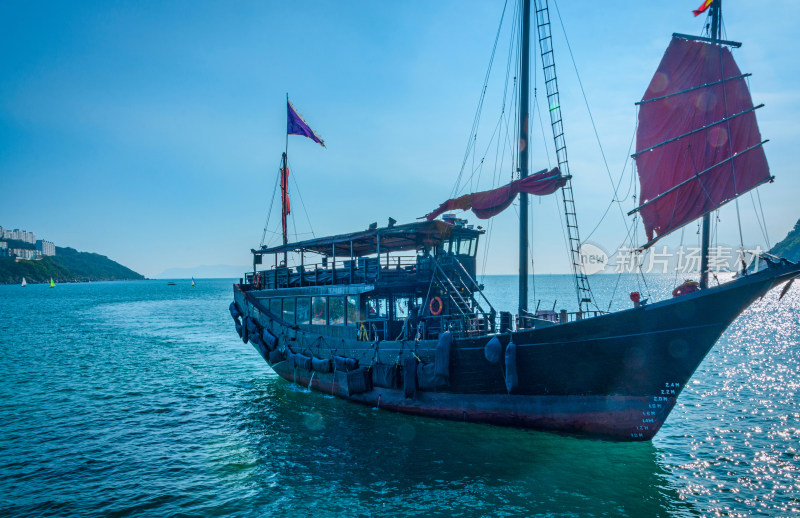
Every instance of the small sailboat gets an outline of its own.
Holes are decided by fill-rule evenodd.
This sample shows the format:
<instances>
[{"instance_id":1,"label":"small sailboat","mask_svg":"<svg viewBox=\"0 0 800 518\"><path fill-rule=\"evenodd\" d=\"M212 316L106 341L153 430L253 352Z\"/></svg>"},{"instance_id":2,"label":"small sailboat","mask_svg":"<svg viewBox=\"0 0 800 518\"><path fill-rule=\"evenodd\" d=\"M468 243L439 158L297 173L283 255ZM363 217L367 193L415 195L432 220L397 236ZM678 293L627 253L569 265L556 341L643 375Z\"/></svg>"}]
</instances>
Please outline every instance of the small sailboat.
<instances>
[{"instance_id":1,"label":"small sailboat","mask_svg":"<svg viewBox=\"0 0 800 518\"><path fill-rule=\"evenodd\" d=\"M191 281L191 286L194 287L196 286L194 278L192 276Z\"/></svg>"},{"instance_id":2,"label":"small sailboat","mask_svg":"<svg viewBox=\"0 0 800 518\"><path fill-rule=\"evenodd\" d=\"M50 283L50 288L54 288L55 286L55 284L51 276Z\"/></svg>"},{"instance_id":3,"label":"small sailboat","mask_svg":"<svg viewBox=\"0 0 800 518\"><path fill-rule=\"evenodd\" d=\"M27 286L27 283L25 277L22 278L21 286L23 287Z\"/></svg>"}]
</instances>

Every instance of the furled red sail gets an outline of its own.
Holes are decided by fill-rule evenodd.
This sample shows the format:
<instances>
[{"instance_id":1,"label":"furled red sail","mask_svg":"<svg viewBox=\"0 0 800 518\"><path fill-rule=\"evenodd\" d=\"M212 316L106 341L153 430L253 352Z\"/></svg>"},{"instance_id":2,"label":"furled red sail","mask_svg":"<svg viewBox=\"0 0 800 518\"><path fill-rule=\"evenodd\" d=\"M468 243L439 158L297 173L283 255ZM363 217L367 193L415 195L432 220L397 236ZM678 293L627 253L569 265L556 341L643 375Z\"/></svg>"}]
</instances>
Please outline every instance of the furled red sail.
<instances>
[{"instance_id":1,"label":"furled red sail","mask_svg":"<svg viewBox=\"0 0 800 518\"><path fill-rule=\"evenodd\" d=\"M286 217L290 212L290 201L288 192L289 174L288 166L280 169L280 185L282 208L282 228L284 239L287 235Z\"/></svg>"},{"instance_id":2,"label":"furled red sail","mask_svg":"<svg viewBox=\"0 0 800 518\"><path fill-rule=\"evenodd\" d=\"M755 115L754 108L745 79L749 74L741 74L728 47L674 36L640 104L636 159L641 186L639 208L643 219L649 246L658 239L759 185L771 179Z\"/></svg>"},{"instance_id":3,"label":"furled red sail","mask_svg":"<svg viewBox=\"0 0 800 518\"><path fill-rule=\"evenodd\" d=\"M507 208L513 201L517 194L524 193L542 196L552 194L566 183L568 177L562 176L557 166L550 171L544 170L496 189L463 195L457 198L450 199L440 205L437 209L426 216L429 221L434 219L444 212L451 210L467 210L471 209L476 216L481 219L487 219L498 214Z\"/></svg>"}]
</instances>

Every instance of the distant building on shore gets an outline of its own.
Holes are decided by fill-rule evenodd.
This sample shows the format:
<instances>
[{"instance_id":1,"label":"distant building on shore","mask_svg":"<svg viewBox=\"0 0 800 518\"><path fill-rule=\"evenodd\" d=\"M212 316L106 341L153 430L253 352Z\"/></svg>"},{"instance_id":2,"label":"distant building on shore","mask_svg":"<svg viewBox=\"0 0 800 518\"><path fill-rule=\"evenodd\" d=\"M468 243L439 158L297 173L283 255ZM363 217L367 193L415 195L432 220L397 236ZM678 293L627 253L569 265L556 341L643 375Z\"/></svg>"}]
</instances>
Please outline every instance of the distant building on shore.
<instances>
[{"instance_id":1,"label":"distant building on shore","mask_svg":"<svg viewBox=\"0 0 800 518\"><path fill-rule=\"evenodd\" d=\"M36 240L36 250L40 252L41 255L46 256L55 256L56 254L55 247L54 243L44 240Z\"/></svg>"},{"instance_id":2,"label":"distant building on shore","mask_svg":"<svg viewBox=\"0 0 800 518\"><path fill-rule=\"evenodd\" d=\"M37 240L35 233L18 229L10 230L0 226L0 257L31 260L39 259L45 256L56 256L55 243L41 239ZM2 239L9 240L16 240L35 245L35 249L12 248Z\"/></svg>"},{"instance_id":3,"label":"distant building on shore","mask_svg":"<svg viewBox=\"0 0 800 518\"><path fill-rule=\"evenodd\" d=\"M9 249L10 254L16 257L17 260L23 259L26 260L34 260L41 259L42 255L39 250L23 249Z\"/></svg>"},{"instance_id":4,"label":"distant building on shore","mask_svg":"<svg viewBox=\"0 0 800 518\"><path fill-rule=\"evenodd\" d=\"M6 229L0 225L0 239L13 239L18 240L32 244L36 244L37 240L36 239L35 233L24 230L16 229L12 230Z\"/></svg>"}]
</instances>

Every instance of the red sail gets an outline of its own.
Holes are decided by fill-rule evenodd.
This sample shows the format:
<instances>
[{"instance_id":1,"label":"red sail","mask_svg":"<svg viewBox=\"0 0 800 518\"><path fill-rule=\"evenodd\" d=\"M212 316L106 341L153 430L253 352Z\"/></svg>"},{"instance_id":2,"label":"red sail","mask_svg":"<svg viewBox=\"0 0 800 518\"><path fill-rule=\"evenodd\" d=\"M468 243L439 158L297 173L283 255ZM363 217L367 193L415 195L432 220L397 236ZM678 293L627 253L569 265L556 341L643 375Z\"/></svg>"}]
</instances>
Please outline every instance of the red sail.
<instances>
[{"instance_id":1,"label":"red sail","mask_svg":"<svg viewBox=\"0 0 800 518\"><path fill-rule=\"evenodd\" d=\"M552 194L566 183L568 177L562 176L557 167L549 171L542 171L492 190L468 194L458 198L450 199L440 205L437 209L426 216L427 220L432 220L444 212L451 210L467 210L471 209L476 216L481 219L487 219L498 214L507 208L513 201L516 195L520 192L542 196Z\"/></svg>"},{"instance_id":2,"label":"red sail","mask_svg":"<svg viewBox=\"0 0 800 518\"><path fill-rule=\"evenodd\" d=\"M667 50L640 104L636 159L641 188L639 206L650 246L656 240L757 186L771 179L748 87L729 49L725 46L674 37Z\"/></svg>"}]
</instances>

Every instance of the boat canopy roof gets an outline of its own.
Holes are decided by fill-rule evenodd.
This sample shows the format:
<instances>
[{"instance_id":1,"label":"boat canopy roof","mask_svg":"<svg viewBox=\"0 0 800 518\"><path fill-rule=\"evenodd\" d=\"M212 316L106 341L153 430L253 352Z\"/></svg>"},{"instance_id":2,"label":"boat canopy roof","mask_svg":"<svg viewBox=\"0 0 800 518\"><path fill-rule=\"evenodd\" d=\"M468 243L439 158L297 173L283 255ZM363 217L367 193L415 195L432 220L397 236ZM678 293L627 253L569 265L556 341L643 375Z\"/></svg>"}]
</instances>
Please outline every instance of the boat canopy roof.
<instances>
[{"instance_id":1,"label":"boat canopy roof","mask_svg":"<svg viewBox=\"0 0 800 518\"><path fill-rule=\"evenodd\" d=\"M268 248L252 249L252 254L266 254L307 251L314 252L325 255L349 256L356 257L375 254L379 249L381 253L417 250L424 247L434 247L454 235L465 237L477 237L485 231L452 224L439 220L434 220L365 230L358 232L312 239Z\"/></svg>"}]
</instances>

